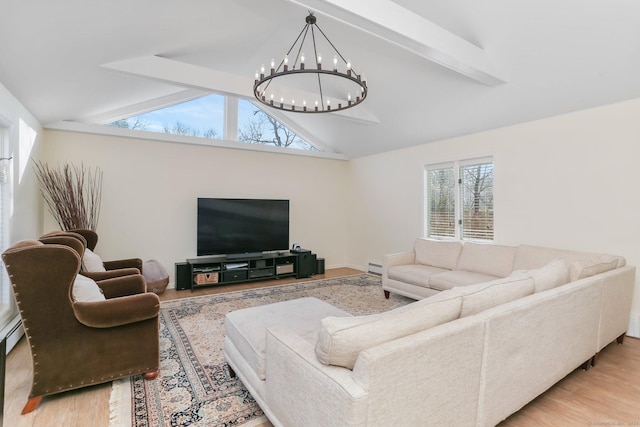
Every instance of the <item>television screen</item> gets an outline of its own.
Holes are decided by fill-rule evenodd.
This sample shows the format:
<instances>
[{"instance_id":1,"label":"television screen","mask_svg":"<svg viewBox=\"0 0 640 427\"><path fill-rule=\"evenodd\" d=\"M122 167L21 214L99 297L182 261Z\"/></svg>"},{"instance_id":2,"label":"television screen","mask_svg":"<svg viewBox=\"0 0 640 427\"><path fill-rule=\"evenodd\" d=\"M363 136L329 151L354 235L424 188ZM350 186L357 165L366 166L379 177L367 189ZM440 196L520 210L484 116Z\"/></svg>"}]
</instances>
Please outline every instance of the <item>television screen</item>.
<instances>
[{"instance_id":1,"label":"television screen","mask_svg":"<svg viewBox=\"0 0 640 427\"><path fill-rule=\"evenodd\" d=\"M289 200L246 199L198 198L197 215L197 256L225 254L230 255L263 253L267 251L286 250L289 246Z\"/></svg>"}]
</instances>

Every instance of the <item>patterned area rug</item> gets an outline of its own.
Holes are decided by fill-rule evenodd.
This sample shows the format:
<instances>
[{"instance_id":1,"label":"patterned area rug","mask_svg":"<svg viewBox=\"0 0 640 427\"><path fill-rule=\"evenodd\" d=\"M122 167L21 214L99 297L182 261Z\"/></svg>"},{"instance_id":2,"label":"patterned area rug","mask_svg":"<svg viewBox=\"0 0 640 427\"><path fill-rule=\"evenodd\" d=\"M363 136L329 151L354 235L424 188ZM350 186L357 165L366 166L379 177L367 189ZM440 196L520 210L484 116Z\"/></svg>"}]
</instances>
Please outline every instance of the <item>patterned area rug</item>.
<instances>
[{"instance_id":1,"label":"patterned area rug","mask_svg":"<svg viewBox=\"0 0 640 427\"><path fill-rule=\"evenodd\" d=\"M264 288L238 291L162 302L160 312L160 354L161 364L159 377L153 381L144 381L141 376L114 381L110 402L111 412L110 427L134 426L139 427L183 426L255 426L267 420L253 398L237 378L230 378L223 355L224 315L233 310L310 296L318 298L355 315L381 312L407 304L413 300L392 294L389 300L385 300L381 287L381 277L370 274L359 274L345 277L318 280Z\"/></svg>"}]
</instances>

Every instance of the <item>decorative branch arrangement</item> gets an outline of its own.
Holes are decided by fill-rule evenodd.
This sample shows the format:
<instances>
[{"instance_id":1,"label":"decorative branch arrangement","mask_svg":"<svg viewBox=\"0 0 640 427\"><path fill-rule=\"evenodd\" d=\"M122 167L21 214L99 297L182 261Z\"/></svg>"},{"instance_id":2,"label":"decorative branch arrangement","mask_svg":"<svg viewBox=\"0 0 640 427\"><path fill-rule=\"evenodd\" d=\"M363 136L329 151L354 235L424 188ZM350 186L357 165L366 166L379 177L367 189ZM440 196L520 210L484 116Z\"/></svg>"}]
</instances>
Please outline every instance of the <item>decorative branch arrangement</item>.
<instances>
[{"instance_id":1,"label":"decorative branch arrangement","mask_svg":"<svg viewBox=\"0 0 640 427\"><path fill-rule=\"evenodd\" d=\"M56 169L49 167L46 163L34 161L34 167L40 186L41 192L48 206L49 211L62 229L67 230L81 228L85 229L96 230L100 210L102 186L102 171L97 167L93 170L84 166L65 165Z\"/></svg>"}]
</instances>

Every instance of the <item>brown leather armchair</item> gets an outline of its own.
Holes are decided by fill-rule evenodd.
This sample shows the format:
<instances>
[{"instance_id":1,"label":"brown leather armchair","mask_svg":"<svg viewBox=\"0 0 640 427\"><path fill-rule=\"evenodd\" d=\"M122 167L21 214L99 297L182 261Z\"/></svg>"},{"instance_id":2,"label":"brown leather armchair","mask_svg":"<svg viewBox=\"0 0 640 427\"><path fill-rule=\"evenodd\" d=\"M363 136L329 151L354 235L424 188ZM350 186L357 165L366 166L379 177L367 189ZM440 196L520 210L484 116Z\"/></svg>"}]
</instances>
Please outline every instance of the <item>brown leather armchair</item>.
<instances>
[{"instance_id":1,"label":"brown leather armchair","mask_svg":"<svg viewBox=\"0 0 640 427\"><path fill-rule=\"evenodd\" d=\"M75 301L73 297L73 285L80 268L84 244L73 236L58 236L55 243L46 244L37 240L24 240L13 245L1 255L9 275L32 356L33 368L33 380L28 402L23 409L22 414L30 412L37 407L43 396L49 395L143 373L146 379L154 379L159 373L159 297L152 293L147 293L144 279L140 273L96 282L104 294L105 300L90 302Z\"/></svg>"},{"instance_id":2,"label":"brown leather armchair","mask_svg":"<svg viewBox=\"0 0 640 427\"><path fill-rule=\"evenodd\" d=\"M126 268L136 268L142 273L143 261L139 258L130 258L126 259L107 261L102 261L107 271ZM94 252L98 241L98 236L95 231L87 229L75 229L70 231L79 234L84 237L87 243L86 247L90 250Z\"/></svg>"},{"instance_id":3,"label":"brown leather armchair","mask_svg":"<svg viewBox=\"0 0 640 427\"><path fill-rule=\"evenodd\" d=\"M140 274L142 271L143 263L141 259L137 258L126 259L102 262L106 271L95 271L91 272L86 270L84 263L81 267L81 274L96 281L133 274ZM97 244L98 238L97 233L88 229L76 229L68 231L56 231L50 232L40 237L39 240L45 243L56 243L56 236L72 236L82 241L85 248L93 252Z\"/></svg>"}]
</instances>

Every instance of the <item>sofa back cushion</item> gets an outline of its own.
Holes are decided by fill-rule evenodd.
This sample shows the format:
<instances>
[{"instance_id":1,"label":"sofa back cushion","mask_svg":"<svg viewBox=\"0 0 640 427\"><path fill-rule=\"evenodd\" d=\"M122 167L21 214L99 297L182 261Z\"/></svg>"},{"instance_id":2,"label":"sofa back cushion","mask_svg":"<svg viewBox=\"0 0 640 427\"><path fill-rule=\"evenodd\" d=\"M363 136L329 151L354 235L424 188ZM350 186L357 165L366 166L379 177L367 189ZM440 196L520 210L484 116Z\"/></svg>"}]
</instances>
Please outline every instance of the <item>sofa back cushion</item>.
<instances>
[{"instance_id":1,"label":"sofa back cushion","mask_svg":"<svg viewBox=\"0 0 640 427\"><path fill-rule=\"evenodd\" d=\"M514 260L516 252L516 247L488 244L472 243L468 242L464 244L459 260L455 269L459 270L470 271L492 276L503 277L509 276L513 270Z\"/></svg>"},{"instance_id":2,"label":"sofa back cushion","mask_svg":"<svg viewBox=\"0 0 640 427\"><path fill-rule=\"evenodd\" d=\"M585 278L611 270L615 269L619 266L624 266L625 263L620 261L620 259L624 260L624 258L611 255L604 254L585 260L579 261L575 261L570 264L570 274L571 280L577 280Z\"/></svg>"},{"instance_id":3,"label":"sofa back cushion","mask_svg":"<svg viewBox=\"0 0 640 427\"><path fill-rule=\"evenodd\" d=\"M416 256L416 263L431 266L452 270L456 267L459 257L463 247L462 243L458 241L440 241L423 238L418 238L415 243L414 248Z\"/></svg>"},{"instance_id":4,"label":"sofa back cushion","mask_svg":"<svg viewBox=\"0 0 640 427\"><path fill-rule=\"evenodd\" d=\"M498 305L504 304L529 295L534 292L534 280L530 275L525 272L518 272L508 277L499 279L484 283L454 288L453 291L458 292L462 295L462 305L460 317L470 316Z\"/></svg>"},{"instance_id":5,"label":"sofa back cushion","mask_svg":"<svg viewBox=\"0 0 640 427\"><path fill-rule=\"evenodd\" d=\"M520 245L517 249L513 270L530 270L539 268L544 266L555 259L562 259L569 265L570 271L570 281L581 279L613 269L623 267L626 263L625 257L605 254L600 254L528 245Z\"/></svg>"},{"instance_id":6,"label":"sofa back cushion","mask_svg":"<svg viewBox=\"0 0 640 427\"><path fill-rule=\"evenodd\" d=\"M371 315L351 317L329 317L322 319L316 349L316 356L322 364L340 366L350 369L353 368L360 352L389 341L409 335L458 318L461 310L461 296L457 293L446 291L438 294L390 311Z\"/></svg>"},{"instance_id":7,"label":"sofa back cushion","mask_svg":"<svg viewBox=\"0 0 640 427\"><path fill-rule=\"evenodd\" d=\"M546 265L537 269L529 270L528 273L534 280L535 284L534 293L545 291L565 284L570 281L570 273L569 266L563 259L554 259Z\"/></svg>"}]
</instances>

